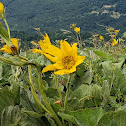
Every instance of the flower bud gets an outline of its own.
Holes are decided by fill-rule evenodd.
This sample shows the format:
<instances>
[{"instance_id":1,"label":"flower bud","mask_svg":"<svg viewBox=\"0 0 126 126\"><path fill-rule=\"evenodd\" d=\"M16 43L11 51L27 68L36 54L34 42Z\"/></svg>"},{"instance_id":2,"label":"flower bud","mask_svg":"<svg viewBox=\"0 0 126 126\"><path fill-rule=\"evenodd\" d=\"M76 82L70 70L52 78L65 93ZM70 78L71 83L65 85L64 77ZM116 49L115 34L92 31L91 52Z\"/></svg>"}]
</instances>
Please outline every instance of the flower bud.
<instances>
[{"instance_id":1,"label":"flower bud","mask_svg":"<svg viewBox=\"0 0 126 126\"><path fill-rule=\"evenodd\" d=\"M0 17L1 19L5 18L5 15L4 6L0 1Z\"/></svg>"}]
</instances>

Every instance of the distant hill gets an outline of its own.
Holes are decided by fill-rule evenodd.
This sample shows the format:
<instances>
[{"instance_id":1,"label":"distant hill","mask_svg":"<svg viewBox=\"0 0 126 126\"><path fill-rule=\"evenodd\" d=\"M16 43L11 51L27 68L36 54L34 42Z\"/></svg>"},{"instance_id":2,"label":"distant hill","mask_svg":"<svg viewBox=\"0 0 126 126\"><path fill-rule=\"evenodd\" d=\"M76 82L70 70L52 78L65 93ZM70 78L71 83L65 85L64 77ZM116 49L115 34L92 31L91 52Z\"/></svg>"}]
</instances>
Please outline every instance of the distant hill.
<instances>
[{"instance_id":1,"label":"distant hill","mask_svg":"<svg viewBox=\"0 0 126 126\"><path fill-rule=\"evenodd\" d=\"M27 32L28 31L32 32L33 28L40 27L42 32L55 32L61 29L68 29L69 31L69 26L72 22L73 23L77 24L77 26L81 27L81 31L86 32L95 32L100 33L105 31L104 27L102 26L111 26L115 28L116 29L121 29L121 33L125 32L126 30L126 0L1 0L1 1L4 5L6 8L6 14L9 25L12 31L23 31Z\"/></svg>"}]
</instances>

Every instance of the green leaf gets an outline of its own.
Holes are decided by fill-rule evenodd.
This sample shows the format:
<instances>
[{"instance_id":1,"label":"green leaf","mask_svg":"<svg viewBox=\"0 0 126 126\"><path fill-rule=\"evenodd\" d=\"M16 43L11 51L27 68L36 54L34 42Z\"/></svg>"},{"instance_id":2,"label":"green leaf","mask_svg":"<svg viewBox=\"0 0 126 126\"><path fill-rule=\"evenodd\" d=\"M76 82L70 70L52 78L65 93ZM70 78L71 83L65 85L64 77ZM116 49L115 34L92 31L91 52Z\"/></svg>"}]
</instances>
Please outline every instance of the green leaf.
<instances>
[{"instance_id":1,"label":"green leaf","mask_svg":"<svg viewBox=\"0 0 126 126\"><path fill-rule=\"evenodd\" d=\"M80 99L88 95L89 93L89 86L84 84L82 84L82 85L71 93L71 96L72 98L77 97L75 98Z\"/></svg>"},{"instance_id":2,"label":"green leaf","mask_svg":"<svg viewBox=\"0 0 126 126\"><path fill-rule=\"evenodd\" d=\"M101 108L95 108L93 109L94 108L91 109L79 110L71 112L69 112L67 113L74 117L79 126L96 126L98 123L100 119L103 115L105 113L103 109ZM73 122L72 119L71 121Z\"/></svg>"},{"instance_id":3,"label":"green leaf","mask_svg":"<svg viewBox=\"0 0 126 126\"><path fill-rule=\"evenodd\" d=\"M0 81L2 79L3 69L2 63L0 63Z\"/></svg>"},{"instance_id":4,"label":"green leaf","mask_svg":"<svg viewBox=\"0 0 126 126\"><path fill-rule=\"evenodd\" d=\"M32 111L22 110L22 112L27 114L27 115L35 118L39 118L43 116L44 116L44 115L36 113L37 112Z\"/></svg>"},{"instance_id":5,"label":"green leaf","mask_svg":"<svg viewBox=\"0 0 126 126\"><path fill-rule=\"evenodd\" d=\"M94 72L92 71L88 71L84 72L83 70L83 77L81 74L81 77L78 77L75 73L74 78L71 82L73 85L73 86L72 90L76 89L83 84L91 84L93 78Z\"/></svg>"},{"instance_id":6,"label":"green leaf","mask_svg":"<svg viewBox=\"0 0 126 126\"><path fill-rule=\"evenodd\" d=\"M9 38L9 36L7 30L3 27L1 21L0 24L0 35L5 41L9 43L10 46L11 44Z\"/></svg>"},{"instance_id":7,"label":"green leaf","mask_svg":"<svg viewBox=\"0 0 126 126\"><path fill-rule=\"evenodd\" d=\"M70 121L75 124L78 125L79 124L76 119L77 118L73 118L75 117L69 114L58 112L58 115L64 119L65 120Z\"/></svg>"},{"instance_id":8,"label":"green leaf","mask_svg":"<svg viewBox=\"0 0 126 126\"><path fill-rule=\"evenodd\" d=\"M11 85L11 91L14 97L14 102L15 104L19 104L20 100L20 85L19 87L20 83L16 81L13 77L13 76L14 75L10 76L9 81Z\"/></svg>"},{"instance_id":9,"label":"green leaf","mask_svg":"<svg viewBox=\"0 0 126 126\"><path fill-rule=\"evenodd\" d=\"M36 106L34 100L34 99L30 91L29 90L28 88L26 91L22 88L19 90L21 90L20 93L20 103L22 106L24 108L29 111L34 111L38 112L39 111Z\"/></svg>"},{"instance_id":10,"label":"green leaf","mask_svg":"<svg viewBox=\"0 0 126 126\"><path fill-rule=\"evenodd\" d=\"M110 89L108 88L110 88L107 80L104 80L103 82L102 89L101 94L102 92L103 101L102 102L103 106L108 102L110 94Z\"/></svg>"},{"instance_id":11,"label":"green leaf","mask_svg":"<svg viewBox=\"0 0 126 126\"><path fill-rule=\"evenodd\" d=\"M7 107L7 108L3 110L1 117L1 126L17 126L19 123L21 119L21 114L19 106L11 106Z\"/></svg>"},{"instance_id":12,"label":"green leaf","mask_svg":"<svg viewBox=\"0 0 126 126\"><path fill-rule=\"evenodd\" d=\"M125 126L126 124L126 118L125 120L126 115L126 111L114 111L116 112L111 111L113 112L108 112L104 114L101 118L98 123L98 126Z\"/></svg>"},{"instance_id":13,"label":"green leaf","mask_svg":"<svg viewBox=\"0 0 126 126\"><path fill-rule=\"evenodd\" d=\"M88 97L92 96L96 98L101 99L102 93L101 95L101 90L102 88L98 85L94 84L96 85L88 85L82 84L82 85L71 93L71 97L74 98L75 97L79 99L80 99L86 96L90 96Z\"/></svg>"},{"instance_id":14,"label":"green leaf","mask_svg":"<svg viewBox=\"0 0 126 126\"><path fill-rule=\"evenodd\" d=\"M102 58L107 58L107 54L103 51L99 50L94 50L93 52L97 55Z\"/></svg>"},{"instance_id":15,"label":"green leaf","mask_svg":"<svg viewBox=\"0 0 126 126\"><path fill-rule=\"evenodd\" d=\"M6 86L0 89L0 114L4 108L11 105L14 105L14 97L10 90L9 90L7 86Z\"/></svg>"},{"instance_id":16,"label":"green leaf","mask_svg":"<svg viewBox=\"0 0 126 126\"><path fill-rule=\"evenodd\" d=\"M27 61L23 60L16 56L11 56L9 55L5 57L1 57L0 55L0 60L1 60L7 63L7 64L16 65L14 66L19 66L28 65L30 63Z\"/></svg>"}]
</instances>

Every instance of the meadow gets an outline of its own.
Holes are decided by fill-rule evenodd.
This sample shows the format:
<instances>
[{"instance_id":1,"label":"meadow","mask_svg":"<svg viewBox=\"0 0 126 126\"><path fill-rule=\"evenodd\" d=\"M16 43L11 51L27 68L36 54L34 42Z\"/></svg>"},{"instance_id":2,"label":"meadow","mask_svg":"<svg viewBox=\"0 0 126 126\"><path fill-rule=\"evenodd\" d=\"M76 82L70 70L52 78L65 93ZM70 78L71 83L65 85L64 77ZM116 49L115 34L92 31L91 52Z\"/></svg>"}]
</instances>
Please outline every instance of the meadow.
<instances>
[{"instance_id":1,"label":"meadow","mask_svg":"<svg viewBox=\"0 0 126 126\"><path fill-rule=\"evenodd\" d=\"M0 3L0 18L2 22L0 22L0 35L3 46L0 50L0 125L3 126L125 126L126 122L126 54L126 46L125 48L126 32L120 37L117 36L121 29L115 29L112 27L105 27L107 38L106 40L101 34L93 34L90 39L84 40L81 37L81 28L74 24L70 24L70 31L66 30L63 30L63 34L67 35L67 38L63 40L56 40L52 45L48 33L41 33L40 28L34 28L43 39L42 39L37 42L31 41L32 48L25 51L20 48L21 44L19 38L11 38L10 30L6 19L4 7L2 3ZM90 44L91 47L86 47L87 43ZM67 43L70 37L71 42ZM7 27L2 26L3 24Z\"/></svg>"}]
</instances>

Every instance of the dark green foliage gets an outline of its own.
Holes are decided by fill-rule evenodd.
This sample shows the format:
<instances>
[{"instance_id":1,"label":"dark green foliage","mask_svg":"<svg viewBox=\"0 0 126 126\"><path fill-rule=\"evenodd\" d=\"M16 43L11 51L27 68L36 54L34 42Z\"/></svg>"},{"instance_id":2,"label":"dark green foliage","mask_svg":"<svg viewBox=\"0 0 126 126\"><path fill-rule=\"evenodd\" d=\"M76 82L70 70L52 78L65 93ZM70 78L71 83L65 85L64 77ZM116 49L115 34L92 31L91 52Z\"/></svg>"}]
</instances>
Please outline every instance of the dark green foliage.
<instances>
[{"instance_id":1,"label":"dark green foliage","mask_svg":"<svg viewBox=\"0 0 126 126\"><path fill-rule=\"evenodd\" d=\"M99 26L98 24L106 26L111 26L117 29L121 28L121 32L123 32L126 30L124 26L126 18L126 17L122 15L125 14L126 13L125 4L126 6L126 1L124 0L120 1L116 0L101 0L103 1L95 0L78 0L80 1L72 0L54 0L52 1L48 0L44 1L40 0L20 0L16 1L14 0L10 0L4 1L6 0L1 0L1 1L4 5L6 9L6 14L9 25L12 31L29 31L30 29L30 33L34 31L33 28L38 27L40 27L42 32L55 32L59 30L60 29L69 29L69 26L72 22L78 24L76 25L81 27L81 31L87 32L97 32L104 31L104 27ZM110 14L113 13L112 11L121 13L122 14L119 18L114 18L110 17ZM115 7L107 8L103 8L104 5L113 5L116 4L116 6ZM108 14L102 14L103 10L107 10L111 12ZM92 11L99 11L99 16L95 13L91 14Z\"/></svg>"}]
</instances>

